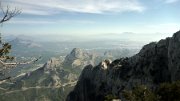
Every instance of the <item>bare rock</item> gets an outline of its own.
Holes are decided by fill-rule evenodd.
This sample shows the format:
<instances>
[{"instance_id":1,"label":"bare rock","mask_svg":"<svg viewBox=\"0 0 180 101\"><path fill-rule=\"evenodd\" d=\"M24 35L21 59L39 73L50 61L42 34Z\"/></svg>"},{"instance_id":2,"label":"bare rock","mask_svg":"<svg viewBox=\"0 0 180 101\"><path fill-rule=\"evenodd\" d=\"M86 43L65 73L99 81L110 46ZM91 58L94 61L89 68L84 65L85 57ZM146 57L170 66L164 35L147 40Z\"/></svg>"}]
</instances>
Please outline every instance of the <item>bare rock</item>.
<instances>
[{"instance_id":1,"label":"bare rock","mask_svg":"<svg viewBox=\"0 0 180 101\"><path fill-rule=\"evenodd\" d=\"M159 41L160 42L153 42L144 46L140 51L139 53L129 58L124 58L118 59L112 62L106 61L101 62L100 65L94 67L91 65L84 68L83 72L82 72L78 82L74 89L69 95L67 98L67 101L105 101L104 97L108 95L108 94L112 94L121 98L122 92L125 89L129 89L129 90L138 85L146 85L151 88L155 88L157 86L161 83L168 82L172 82L178 80L180 80L180 31L173 35L173 37L164 39Z\"/></svg>"}]
</instances>

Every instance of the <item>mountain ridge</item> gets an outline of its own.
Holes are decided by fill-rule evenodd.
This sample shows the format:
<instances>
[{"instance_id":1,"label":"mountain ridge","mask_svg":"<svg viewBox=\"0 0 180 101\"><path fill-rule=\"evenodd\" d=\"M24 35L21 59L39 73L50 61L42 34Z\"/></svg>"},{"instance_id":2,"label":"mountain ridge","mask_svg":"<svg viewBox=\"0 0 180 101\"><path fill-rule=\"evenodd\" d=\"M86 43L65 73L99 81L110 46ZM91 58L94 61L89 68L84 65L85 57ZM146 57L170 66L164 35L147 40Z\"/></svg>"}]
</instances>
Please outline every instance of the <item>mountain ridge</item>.
<instances>
[{"instance_id":1,"label":"mountain ridge","mask_svg":"<svg viewBox=\"0 0 180 101\"><path fill-rule=\"evenodd\" d=\"M151 88L156 88L160 83L169 82L180 80L180 46L180 31L177 31L172 37L160 40L159 42L153 42L146 45L141 49L139 53L131 57L118 59L114 61L110 64L106 64L108 68L104 70L104 65L99 64L99 65L94 67L91 65L85 67L79 79L77 84L74 89L69 95L66 100L67 101L104 101L106 95L111 94L117 96L119 97L117 98L122 98L122 91L126 89L130 90L138 85L145 85Z\"/></svg>"}]
</instances>

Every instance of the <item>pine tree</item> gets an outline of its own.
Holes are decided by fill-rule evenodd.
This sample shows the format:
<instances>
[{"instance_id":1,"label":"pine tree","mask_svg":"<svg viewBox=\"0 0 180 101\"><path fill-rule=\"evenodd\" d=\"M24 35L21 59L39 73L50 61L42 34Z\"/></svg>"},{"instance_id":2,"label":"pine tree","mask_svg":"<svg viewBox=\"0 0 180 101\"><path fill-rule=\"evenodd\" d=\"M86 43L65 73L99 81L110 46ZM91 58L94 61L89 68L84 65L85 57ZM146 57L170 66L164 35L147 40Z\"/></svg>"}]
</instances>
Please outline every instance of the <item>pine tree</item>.
<instances>
[{"instance_id":1,"label":"pine tree","mask_svg":"<svg viewBox=\"0 0 180 101\"><path fill-rule=\"evenodd\" d=\"M6 63L7 60L13 60L14 58L14 57L7 55L10 53L11 49L11 45L7 42L3 42L1 34L1 31L0 33L0 71L1 75L5 75L4 71L5 71L9 68L7 67L11 67L15 66L14 67L16 66L15 63ZM0 28L3 27L3 24L11 19L16 16L20 14L22 12L16 8L12 9L11 10L9 6L4 6L2 5L2 1L0 0Z\"/></svg>"},{"instance_id":2,"label":"pine tree","mask_svg":"<svg viewBox=\"0 0 180 101\"><path fill-rule=\"evenodd\" d=\"M0 19L0 24L2 28L2 24L8 21L14 17L20 14L22 12L16 8L15 7L12 11L9 6L4 7L3 5L2 7L2 1L0 1L0 9L1 7L0 16L1 14ZM2 40L1 32L0 34L0 60L2 61L11 60L15 58L7 55L9 54L7 53L10 53L11 47L11 45L10 44L6 42L5 44Z\"/></svg>"}]
</instances>

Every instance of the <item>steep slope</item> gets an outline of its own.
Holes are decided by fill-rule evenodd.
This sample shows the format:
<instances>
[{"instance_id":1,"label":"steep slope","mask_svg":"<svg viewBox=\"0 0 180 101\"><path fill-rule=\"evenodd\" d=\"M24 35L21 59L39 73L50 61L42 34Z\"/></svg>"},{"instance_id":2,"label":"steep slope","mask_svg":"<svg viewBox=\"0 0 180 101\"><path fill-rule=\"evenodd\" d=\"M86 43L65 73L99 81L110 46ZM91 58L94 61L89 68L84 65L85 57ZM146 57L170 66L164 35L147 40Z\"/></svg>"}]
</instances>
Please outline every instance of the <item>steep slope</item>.
<instances>
[{"instance_id":1,"label":"steep slope","mask_svg":"<svg viewBox=\"0 0 180 101\"><path fill-rule=\"evenodd\" d=\"M3 85L0 86L6 90L0 93L0 101L60 101L58 100L63 101L67 95L73 88L76 83L77 79L78 78L76 74L71 73L70 71L66 71L62 69L58 60L54 58L52 58L42 67L34 71L28 73L13 80L15 82L7 82Z\"/></svg>"},{"instance_id":2,"label":"steep slope","mask_svg":"<svg viewBox=\"0 0 180 101\"><path fill-rule=\"evenodd\" d=\"M64 71L61 67L59 63L56 59L53 58L51 59L46 63L45 64L44 66L32 72L27 73L27 74L18 80L16 81L15 86L26 87L40 86L55 87L59 87L63 85L64 83L72 81L71 80L71 78L67 78L72 75L74 76L72 76L74 80L77 80L77 76L76 75L71 73L67 71Z\"/></svg>"},{"instance_id":3,"label":"steep slope","mask_svg":"<svg viewBox=\"0 0 180 101\"><path fill-rule=\"evenodd\" d=\"M48 61L41 67L36 70L32 71L29 71L29 72L25 74L12 79L12 81L8 81L3 83L4 84L0 84L0 101L51 101L64 101L69 92L73 89L77 81L77 79L81 72L83 67L88 64L93 64L91 61L94 59L93 56L86 51L78 48L74 48L71 52L71 53L66 56L64 60L59 58L52 58Z\"/></svg>"},{"instance_id":4,"label":"steep slope","mask_svg":"<svg viewBox=\"0 0 180 101\"><path fill-rule=\"evenodd\" d=\"M92 53L88 53L88 51L78 48L74 48L65 58L62 64L62 65L64 69L72 72L78 75L79 76L85 66L90 64L93 65L95 64L95 60L97 57L96 55Z\"/></svg>"},{"instance_id":5,"label":"steep slope","mask_svg":"<svg viewBox=\"0 0 180 101\"><path fill-rule=\"evenodd\" d=\"M10 101L8 100L15 101L24 101L28 100L33 101L37 100L38 101L44 100L53 101L57 101L58 100L62 101L66 100L64 99L71 90L72 90L76 83L77 79L78 78L83 67L88 64L93 60L92 55L88 53L84 50L78 48L74 48L71 53L67 55L64 62L62 58L52 58L48 61L41 67L38 67L40 68L28 72L28 71L22 73L21 75L14 78L13 77L11 81L3 82L5 83L0 83L0 101ZM17 96L21 97L16 99L11 99L9 98L13 98L17 97ZM77 61L79 61L79 65Z\"/></svg>"},{"instance_id":6,"label":"steep slope","mask_svg":"<svg viewBox=\"0 0 180 101\"><path fill-rule=\"evenodd\" d=\"M80 76L79 80L74 89L69 95L67 98L67 101L104 101L105 97L106 96L110 94L117 96L119 97L117 98L122 98L122 91L125 89L131 90L134 87L138 85L145 85L151 88L156 88L160 83L167 82L172 82L178 80L180 80L180 31L174 34L172 38L167 38L158 42L153 42L144 46L139 53L129 58L124 58L118 59L110 63L106 61L105 61L94 67L92 65L86 66Z\"/></svg>"}]
</instances>

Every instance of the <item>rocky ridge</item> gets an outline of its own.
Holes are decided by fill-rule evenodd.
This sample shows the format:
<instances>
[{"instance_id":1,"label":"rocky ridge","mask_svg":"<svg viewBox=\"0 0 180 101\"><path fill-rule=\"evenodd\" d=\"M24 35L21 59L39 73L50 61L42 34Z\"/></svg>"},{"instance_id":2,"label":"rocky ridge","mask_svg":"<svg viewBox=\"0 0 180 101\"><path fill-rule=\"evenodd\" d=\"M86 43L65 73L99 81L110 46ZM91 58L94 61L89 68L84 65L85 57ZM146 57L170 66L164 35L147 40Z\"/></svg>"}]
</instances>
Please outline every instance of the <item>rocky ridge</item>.
<instances>
[{"instance_id":1,"label":"rocky ridge","mask_svg":"<svg viewBox=\"0 0 180 101\"><path fill-rule=\"evenodd\" d=\"M76 74L69 72L71 71L66 71L61 67L60 60L59 60L55 58L52 58L44 64L44 66L34 71L26 73L25 75L19 76L16 78L12 79L12 81L8 82L6 82L0 86L2 88L6 90L2 92L0 94L0 100L3 101L60 101L58 100L63 101L67 95L73 88L77 80L78 76Z\"/></svg>"},{"instance_id":2,"label":"rocky ridge","mask_svg":"<svg viewBox=\"0 0 180 101\"><path fill-rule=\"evenodd\" d=\"M170 38L163 39L158 42L153 42L146 45L141 49L139 53L131 57L118 59L109 64L105 63L107 67L106 69L102 63L101 63L97 66L94 67L91 65L86 66L81 74L79 80L74 89L69 95L66 100L69 101L104 101L105 97L106 96L110 94L117 96L123 100L122 95L122 91L125 89L130 90L134 87L138 85L145 85L153 89L157 87L160 83L169 82L180 80L180 31L178 31Z\"/></svg>"},{"instance_id":3,"label":"rocky ridge","mask_svg":"<svg viewBox=\"0 0 180 101\"><path fill-rule=\"evenodd\" d=\"M15 101L28 101L26 100L35 101L64 101L68 93L72 90L76 83L80 74L80 73L85 65L90 64L95 64L91 61L94 61L94 56L83 49L75 48L65 57L65 59L60 58L56 58L54 57L50 59L41 67L35 70L27 72L26 75L24 72L22 75L12 79L13 80L8 82L8 81L3 84L0 84L0 95L0 100L5 101L10 101L8 100ZM12 99L16 97L18 96L20 97L16 99ZM1 90L6 88L6 91Z\"/></svg>"}]
</instances>

